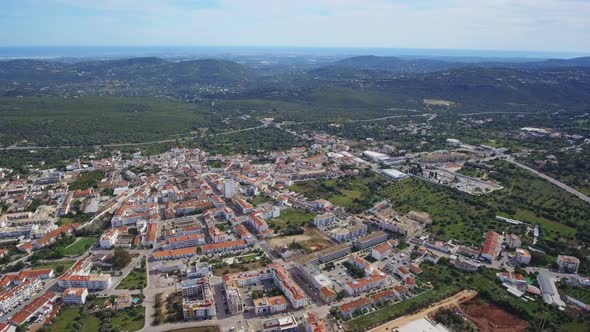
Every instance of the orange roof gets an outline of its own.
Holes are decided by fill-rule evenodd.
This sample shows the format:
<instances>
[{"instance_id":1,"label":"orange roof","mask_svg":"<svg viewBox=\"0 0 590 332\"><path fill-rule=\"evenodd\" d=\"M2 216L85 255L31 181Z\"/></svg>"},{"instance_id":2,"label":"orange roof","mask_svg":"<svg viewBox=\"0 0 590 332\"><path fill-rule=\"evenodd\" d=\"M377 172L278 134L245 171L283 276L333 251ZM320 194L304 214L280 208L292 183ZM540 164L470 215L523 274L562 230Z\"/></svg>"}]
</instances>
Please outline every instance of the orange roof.
<instances>
[{"instance_id":1,"label":"orange roof","mask_svg":"<svg viewBox=\"0 0 590 332\"><path fill-rule=\"evenodd\" d=\"M320 288L320 292L323 296L327 298L330 297L336 296L337 294L333 289L323 286L325 287Z\"/></svg>"},{"instance_id":2,"label":"orange roof","mask_svg":"<svg viewBox=\"0 0 590 332\"><path fill-rule=\"evenodd\" d=\"M353 301L344 304L339 307L339 308L341 312L345 312L354 311L365 306L370 305L370 301L366 298L363 297Z\"/></svg>"},{"instance_id":3,"label":"orange roof","mask_svg":"<svg viewBox=\"0 0 590 332\"><path fill-rule=\"evenodd\" d=\"M196 247L189 247L185 248L171 250L167 250L157 251L153 253L153 257L155 258L176 257L180 256L184 256L197 253L196 252Z\"/></svg>"},{"instance_id":4,"label":"orange roof","mask_svg":"<svg viewBox=\"0 0 590 332\"><path fill-rule=\"evenodd\" d=\"M146 235L147 241L153 242L156 240L157 230L157 224L153 223L152 223L148 225L147 232L147 237Z\"/></svg>"},{"instance_id":5,"label":"orange roof","mask_svg":"<svg viewBox=\"0 0 590 332\"><path fill-rule=\"evenodd\" d=\"M242 239L238 240L222 242L218 243L206 244L201 247L203 252L205 252L213 250L217 250L227 248L242 246L246 246L246 241Z\"/></svg>"}]
</instances>

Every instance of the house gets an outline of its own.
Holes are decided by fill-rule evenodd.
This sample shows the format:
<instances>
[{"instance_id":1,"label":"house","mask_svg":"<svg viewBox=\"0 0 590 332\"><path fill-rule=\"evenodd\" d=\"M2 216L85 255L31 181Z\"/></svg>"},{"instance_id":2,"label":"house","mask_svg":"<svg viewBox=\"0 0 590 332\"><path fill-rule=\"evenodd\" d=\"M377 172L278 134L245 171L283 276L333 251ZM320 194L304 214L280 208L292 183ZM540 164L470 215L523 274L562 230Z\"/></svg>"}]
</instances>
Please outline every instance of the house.
<instances>
[{"instance_id":1,"label":"house","mask_svg":"<svg viewBox=\"0 0 590 332\"><path fill-rule=\"evenodd\" d=\"M305 331L308 332L326 332L328 331L326 326L323 321L318 318L317 314L313 311L308 311L305 316Z\"/></svg>"},{"instance_id":2,"label":"house","mask_svg":"<svg viewBox=\"0 0 590 332\"><path fill-rule=\"evenodd\" d=\"M118 228L108 228L102 235L99 240L99 244L102 249L109 249L113 247L116 242L119 235L119 231Z\"/></svg>"},{"instance_id":3,"label":"house","mask_svg":"<svg viewBox=\"0 0 590 332\"><path fill-rule=\"evenodd\" d=\"M254 300L254 307L256 315L262 315L273 314L285 311L287 308L287 301L284 296L276 296L272 297L265 297L259 298Z\"/></svg>"},{"instance_id":4,"label":"house","mask_svg":"<svg viewBox=\"0 0 590 332\"><path fill-rule=\"evenodd\" d=\"M361 312L365 310L369 310L371 307L371 303L368 299L363 297L353 301L344 304L340 306L339 305L338 312L339 312L341 316L346 317L352 316L353 313L357 312Z\"/></svg>"},{"instance_id":5,"label":"house","mask_svg":"<svg viewBox=\"0 0 590 332\"><path fill-rule=\"evenodd\" d=\"M370 296L371 301L376 304L380 304L390 302L394 300L397 296L395 292L395 291L388 289L376 293Z\"/></svg>"},{"instance_id":6,"label":"house","mask_svg":"<svg viewBox=\"0 0 590 332\"><path fill-rule=\"evenodd\" d=\"M518 248L517 250L516 248L515 258L514 258L516 263L520 265L526 265L530 264L531 258L531 256L528 250L520 248Z\"/></svg>"},{"instance_id":7,"label":"house","mask_svg":"<svg viewBox=\"0 0 590 332\"><path fill-rule=\"evenodd\" d=\"M387 257L391 254L391 250L393 249L393 245L388 241L383 243L382 243L372 248L371 255L374 259L379 260L381 260Z\"/></svg>"},{"instance_id":8,"label":"house","mask_svg":"<svg viewBox=\"0 0 590 332\"><path fill-rule=\"evenodd\" d=\"M86 298L88 295L88 290L85 288L68 288L63 292L63 296L62 296L64 303L74 305L82 305L86 302Z\"/></svg>"},{"instance_id":9,"label":"house","mask_svg":"<svg viewBox=\"0 0 590 332\"><path fill-rule=\"evenodd\" d=\"M518 248L520 248L522 244L520 237L514 234L508 234L506 237L506 243L508 247L509 248L513 249Z\"/></svg>"},{"instance_id":10,"label":"house","mask_svg":"<svg viewBox=\"0 0 590 332\"><path fill-rule=\"evenodd\" d=\"M336 301L337 297L337 293L331 288L327 287L322 287L321 289L320 287L319 294L320 296L325 303L330 303Z\"/></svg>"}]
</instances>

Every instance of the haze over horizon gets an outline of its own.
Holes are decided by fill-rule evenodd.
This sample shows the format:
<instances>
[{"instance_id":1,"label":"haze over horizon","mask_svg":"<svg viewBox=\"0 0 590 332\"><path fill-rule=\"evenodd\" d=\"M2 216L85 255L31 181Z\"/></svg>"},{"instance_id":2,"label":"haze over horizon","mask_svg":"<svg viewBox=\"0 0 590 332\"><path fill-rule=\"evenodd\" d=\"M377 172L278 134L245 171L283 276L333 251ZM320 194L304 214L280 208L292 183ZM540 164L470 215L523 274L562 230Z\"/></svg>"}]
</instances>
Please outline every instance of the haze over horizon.
<instances>
[{"instance_id":1,"label":"haze over horizon","mask_svg":"<svg viewBox=\"0 0 590 332\"><path fill-rule=\"evenodd\" d=\"M307 47L483 50L507 50L579 55L590 53L590 43L581 43L590 33L590 26L587 19L590 15L590 2L578 0L469 1L465 0L421 1L417 3L406 0L368 0L363 2L348 0L306 0L294 2L215 0L188 1L184 0L82 0L5 0L0 18L0 29L12 32L0 35L0 47L57 46L162 46L195 45L210 47L233 45L265 47Z\"/></svg>"}]
</instances>

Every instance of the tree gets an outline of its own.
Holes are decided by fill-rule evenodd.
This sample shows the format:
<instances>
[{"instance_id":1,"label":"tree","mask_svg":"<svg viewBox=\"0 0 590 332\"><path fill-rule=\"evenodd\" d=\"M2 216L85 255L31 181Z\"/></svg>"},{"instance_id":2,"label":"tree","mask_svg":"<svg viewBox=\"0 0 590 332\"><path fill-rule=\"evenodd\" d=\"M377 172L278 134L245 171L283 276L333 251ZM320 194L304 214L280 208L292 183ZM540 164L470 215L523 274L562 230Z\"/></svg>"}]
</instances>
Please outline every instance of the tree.
<instances>
[{"instance_id":1,"label":"tree","mask_svg":"<svg viewBox=\"0 0 590 332\"><path fill-rule=\"evenodd\" d=\"M117 247L119 248L115 248L114 252L113 261L113 268L119 270L123 268L129 264L131 262L132 258L129 252L123 248Z\"/></svg>"}]
</instances>

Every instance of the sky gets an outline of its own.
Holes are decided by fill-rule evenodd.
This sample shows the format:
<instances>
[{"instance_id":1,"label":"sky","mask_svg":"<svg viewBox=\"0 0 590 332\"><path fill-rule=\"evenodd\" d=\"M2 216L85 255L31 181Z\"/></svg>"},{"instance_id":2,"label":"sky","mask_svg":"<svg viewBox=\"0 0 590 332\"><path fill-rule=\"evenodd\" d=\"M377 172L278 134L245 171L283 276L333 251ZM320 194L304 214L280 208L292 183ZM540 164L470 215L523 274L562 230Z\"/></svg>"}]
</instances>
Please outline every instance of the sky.
<instances>
[{"instance_id":1,"label":"sky","mask_svg":"<svg viewBox=\"0 0 590 332\"><path fill-rule=\"evenodd\" d=\"M513 50L590 53L590 0L262 0L0 0L0 46L278 46L325 47L401 48Z\"/></svg>"}]
</instances>

